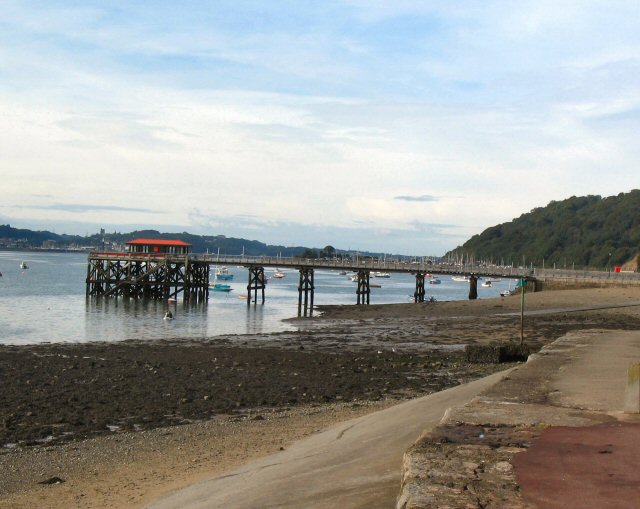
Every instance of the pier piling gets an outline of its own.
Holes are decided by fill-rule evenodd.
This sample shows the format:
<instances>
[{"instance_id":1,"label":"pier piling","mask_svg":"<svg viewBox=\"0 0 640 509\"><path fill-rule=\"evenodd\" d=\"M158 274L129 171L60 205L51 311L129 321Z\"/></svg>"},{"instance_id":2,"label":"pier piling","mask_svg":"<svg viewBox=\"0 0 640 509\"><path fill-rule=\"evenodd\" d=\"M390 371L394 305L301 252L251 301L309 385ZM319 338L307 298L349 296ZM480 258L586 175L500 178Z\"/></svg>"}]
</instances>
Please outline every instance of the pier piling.
<instances>
[{"instance_id":1,"label":"pier piling","mask_svg":"<svg viewBox=\"0 0 640 509\"><path fill-rule=\"evenodd\" d=\"M310 268L300 268L299 271L300 274L298 290L299 295L298 298L298 316L312 316L313 312L314 288L314 270Z\"/></svg>"},{"instance_id":2,"label":"pier piling","mask_svg":"<svg viewBox=\"0 0 640 509\"><path fill-rule=\"evenodd\" d=\"M416 303L420 302L424 302L425 296L425 288L424 284L425 278L425 273L418 273L415 275L416 281L416 288L414 294L414 302Z\"/></svg>"},{"instance_id":3,"label":"pier piling","mask_svg":"<svg viewBox=\"0 0 640 509\"><path fill-rule=\"evenodd\" d=\"M254 291L254 304L257 304L258 296L258 290L261 290L261 303L264 304L265 300L265 289L266 281L264 271L264 267L260 266L249 266L247 293L248 291L247 305L250 305L251 301L251 292Z\"/></svg>"},{"instance_id":4,"label":"pier piling","mask_svg":"<svg viewBox=\"0 0 640 509\"><path fill-rule=\"evenodd\" d=\"M370 305L370 271L366 270L358 270L357 275L357 305L364 304Z\"/></svg>"}]
</instances>

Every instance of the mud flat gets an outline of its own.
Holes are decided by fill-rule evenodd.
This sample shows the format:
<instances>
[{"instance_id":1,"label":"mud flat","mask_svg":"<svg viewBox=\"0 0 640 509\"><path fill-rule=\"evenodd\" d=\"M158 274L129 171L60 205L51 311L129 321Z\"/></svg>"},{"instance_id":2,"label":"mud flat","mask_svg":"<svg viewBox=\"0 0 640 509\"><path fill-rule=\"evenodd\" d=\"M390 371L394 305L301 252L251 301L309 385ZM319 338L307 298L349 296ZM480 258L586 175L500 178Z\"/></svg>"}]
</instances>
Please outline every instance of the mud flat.
<instances>
[{"instance_id":1,"label":"mud flat","mask_svg":"<svg viewBox=\"0 0 640 509\"><path fill-rule=\"evenodd\" d=\"M505 366L467 364L462 350L466 344L511 340L518 334L519 317L508 314L519 309L519 297L483 301L322 308L323 317L298 321L299 331L261 336L227 336L198 341L146 342L142 340L120 343L54 344L0 347L0 472L0 507L133 507L142 505L153 496L215 474L279 449L328 425L385 407L398 401L433 392L486 375ZM528 342L539 347L571 330L588 328L639 329L640 290L595 289L578 291L544 292L527 296L528 309L555 309L555 314L528 317L525 329ZM576 311L569 309L615 305L619 308ZM38 484L56 478L65 481L58 484Z\"/></svg>"}]
</instances>

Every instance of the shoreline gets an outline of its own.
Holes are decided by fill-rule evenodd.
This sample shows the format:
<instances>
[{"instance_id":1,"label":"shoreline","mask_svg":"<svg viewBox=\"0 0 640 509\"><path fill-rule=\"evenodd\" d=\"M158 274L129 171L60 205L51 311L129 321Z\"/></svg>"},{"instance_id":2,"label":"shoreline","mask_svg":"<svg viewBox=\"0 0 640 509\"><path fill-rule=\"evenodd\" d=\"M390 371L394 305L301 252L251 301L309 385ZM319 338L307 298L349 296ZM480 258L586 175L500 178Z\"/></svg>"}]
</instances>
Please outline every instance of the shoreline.
<instances>
[{"instance_id":1,"label":"shoreline","mask_svg":"<svg viewBox=\"0 0 640 509\"><path fill-rule=\"evenodd\" d=\"M0 447L0 467L6 474L0 481L0 507L103 507L136 506L160 494L219 473L274 451L327 426L414 397L438 391L504 369L505 365L470 365L463 361L463 346L516 339L520 317L497 315L519 309L519 297L512 298L413 304L332 307L299 331L273 334L217 337L204 341L135 341L124 343L55 343L19 346L0 346L0 381L5 389L0 396L0 433L4 444L24 440L23 445L13 448ZM583 312L567 312L527 317L525 325L526 340L537 348L574 329L640 329L640 306L626 307ZM592 306L598 303L625 306L640 300L640 289L595 289L546 292L528 295L527 309L536 310ZM62 437L59 445L43 444L26 447L25 443L50 436L53 429ZM66 481L58 485L37 484L56 475ZM109 431L107 426L121 425L119 430Z\"/></svg>"}]
</instances>

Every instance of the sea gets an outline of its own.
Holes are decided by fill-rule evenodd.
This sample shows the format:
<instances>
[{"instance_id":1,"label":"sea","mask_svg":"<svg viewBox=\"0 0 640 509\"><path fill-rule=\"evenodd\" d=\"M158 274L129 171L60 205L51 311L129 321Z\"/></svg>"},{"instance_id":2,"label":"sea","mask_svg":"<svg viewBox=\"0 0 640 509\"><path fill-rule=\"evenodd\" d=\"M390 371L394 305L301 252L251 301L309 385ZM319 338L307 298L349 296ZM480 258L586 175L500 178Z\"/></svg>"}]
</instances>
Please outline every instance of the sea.
<instances>
[{"instance_id":1,"label":"sea","mask_svg":"<svg viewBox=\"0 0 640 509\"><path fill-rule=\"evenodd\" d=\"M298 286L298 271L279 268L286 276L280 279L270 278L265 289L266 302L247 305L246 294L248 271L242 267L229 267L233 280L223 282L233 287L231 292L210 292L209 302L196 305L183 305L182 300L170 305L165 302L86 297L87 253L0 251L0 344L15 345L49 342L77 342L174 339L202 339L231 334L261 334L298 330L301 326L299 322L282 321L297 316ZM339 271L316 270L314 305L356 304L356 283L352 282L349 275L341 275ZM411 302L415 286L415 278L408 274L391 273L390 278L372 278L371 282L381 286L371 289L370 303L374 304ZM442 276L440 285L426 285L427 298L432 297L439 301L468 299L468 284L453 281L450 276ZM488 289L478 285L479 298L493 298L509 287L509 280L501 280ZM175 318L170 321L162 319L169 305ZM265 267L265 274L269 278L276 270ZM29 269L19 268L23 260Z\"/></svg>"}]
</instances>

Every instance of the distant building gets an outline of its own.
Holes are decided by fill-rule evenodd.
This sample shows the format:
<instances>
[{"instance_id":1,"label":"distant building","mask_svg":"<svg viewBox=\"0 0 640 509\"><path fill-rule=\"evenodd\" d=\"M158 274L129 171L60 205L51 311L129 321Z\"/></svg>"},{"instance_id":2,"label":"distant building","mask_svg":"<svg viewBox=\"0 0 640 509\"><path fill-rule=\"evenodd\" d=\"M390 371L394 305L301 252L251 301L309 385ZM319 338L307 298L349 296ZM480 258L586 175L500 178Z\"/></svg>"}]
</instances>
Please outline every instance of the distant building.
<instances>
[{"instance_id":1,"label":"distant building","mask_svg":"<svg viewBox=\"0 0 640 509\"><path fill-rule=\"evenodd\" d=\"M43 240L42 247L44 249L55 249L57 244L55 240L45 240L44 242Z\"/></svg>"},{"instance_id":2,"label":"distant building","mask_svg":"<svg viewBox=\"0 0 640 509\"><path fill-rule=\"evenodd\" d=\"M186 254L189 252L192 245L180 240L150 239L139 238L126 243L130 253L173 254Z\"/></svg>"}]
</instances>

